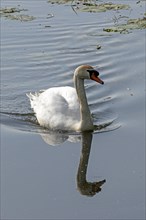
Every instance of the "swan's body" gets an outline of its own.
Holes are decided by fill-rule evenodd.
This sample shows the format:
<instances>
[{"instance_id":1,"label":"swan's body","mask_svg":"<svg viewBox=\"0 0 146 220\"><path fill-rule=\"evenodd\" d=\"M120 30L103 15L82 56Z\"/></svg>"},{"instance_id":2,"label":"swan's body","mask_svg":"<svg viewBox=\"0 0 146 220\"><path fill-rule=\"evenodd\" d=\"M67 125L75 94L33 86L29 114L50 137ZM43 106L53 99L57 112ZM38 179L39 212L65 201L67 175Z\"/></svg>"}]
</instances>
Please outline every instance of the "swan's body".
<instances>
[{"instance_id":1,"label":"swan's body","mask_svg":"<svg viewBox=\"0 0 146 220\"><path fill-rule=\"evenodd\" d=\"M31 95L30 93L31 106L36 114L37 119L40 125L52 129L71 130L75 130L74 127L79 121L80 120L79 109L79 104L76 92L74 88L67 86L65 87L55 87L48 89L45 91L37 95Z\"/></svg>"},{"instance_id":2,"label":"swan's body","mask_svg":"<svg viewBox=\"0 0 146 220\"><path fill-rule=\"evenodd\" d=\"M104 83L98 77L99 73L90 66L88 65L84 65L77 68L74 73L74 78L75 88L67 86L63 87L55 87L45 90L44 92L32 94L31 93L27 95L30 99L31 105L36 115L38 121L41 126L51 129L56 130L74 130L79 131L94 130L94 127L90 113L85 92L84 85L84 79L92 79L102 84Z\"/></svg>"}]
</instances>

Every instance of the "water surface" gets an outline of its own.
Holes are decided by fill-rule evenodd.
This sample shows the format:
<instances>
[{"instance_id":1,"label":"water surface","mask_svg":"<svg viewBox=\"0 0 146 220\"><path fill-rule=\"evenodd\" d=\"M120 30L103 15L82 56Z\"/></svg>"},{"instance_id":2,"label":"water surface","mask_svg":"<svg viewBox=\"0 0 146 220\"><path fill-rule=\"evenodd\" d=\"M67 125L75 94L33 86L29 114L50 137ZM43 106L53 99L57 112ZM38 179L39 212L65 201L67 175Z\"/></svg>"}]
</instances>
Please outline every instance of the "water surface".
<instances>
[{"instance_id":1,"label":"water surface","mask_svg":"<svg viewBox=\"0 0 146 220\"><path fill-rule=\"evenodd\" d=\"M115 17L122 16L133 18L137 18L143 15L145 2L141 1L138 5L135 1L125 1L131 6L132 10L110 11L103 13L75 13L70 6L48 4L46 1L32 1L2 1L2 6L17 7L28 9L27 13L37 19L27 22L23 22L1 18L1 104L1 207L1 219L8 219L128 219L145 219L145 183L144 179L145 167L145 127L144 123L145 113L145 30L133 30L129 34L109 33L104 32L103 28L114 25ZM97 123L104 123L113 121L107 132L102 131L95 134L81 134L44 131L37 123L25 93L37 91L55 86L73 86L72 78L74 69L80 64L89 64L95 66L99 70L101 79L105 82L104 87L93 82L86 82L86 88L90 109ZM93 189L98 192L91 196L90 186L95 182L104 181L100 191L97 186ZM88 143L86 148L84 143ZM97 49L100 44L101 48Z\"/></svg>"}]
</instances>

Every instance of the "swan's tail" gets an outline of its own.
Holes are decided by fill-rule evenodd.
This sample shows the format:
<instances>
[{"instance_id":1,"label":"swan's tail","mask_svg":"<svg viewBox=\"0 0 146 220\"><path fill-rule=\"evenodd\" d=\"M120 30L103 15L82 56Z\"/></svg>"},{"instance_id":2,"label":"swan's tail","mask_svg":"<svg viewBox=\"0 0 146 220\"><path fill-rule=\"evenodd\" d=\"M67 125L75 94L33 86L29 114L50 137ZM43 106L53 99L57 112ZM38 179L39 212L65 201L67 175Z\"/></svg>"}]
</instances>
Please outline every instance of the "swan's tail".
<instances>
[{"instance_id":1,"label":"swan's tail","mask_svg":"<svg viewBox=\"0 0 146 220\"><path fill-rule=\"evenodd\" d=\"M31 108L35 109L35 108L37 104L38 98L40 94L36 92L34 94L30 93L26 93L26 95L29 99L30 100Z\"/></svg>"}]
</instances>

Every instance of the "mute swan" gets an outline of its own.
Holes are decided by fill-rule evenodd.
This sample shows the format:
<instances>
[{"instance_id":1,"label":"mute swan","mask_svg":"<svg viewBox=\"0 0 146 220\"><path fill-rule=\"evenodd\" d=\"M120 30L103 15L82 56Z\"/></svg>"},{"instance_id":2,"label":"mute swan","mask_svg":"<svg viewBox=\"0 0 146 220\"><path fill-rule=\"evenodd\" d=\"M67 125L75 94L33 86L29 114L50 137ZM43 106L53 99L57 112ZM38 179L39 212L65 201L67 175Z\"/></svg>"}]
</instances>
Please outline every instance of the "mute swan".
<instances>
[{"instance_id":1,"label":"mute swan","mask_svg":"<svg viewBox=\"0 0 146 220\"><path fill-rule=\"evenodd\" d=\"M50 88L40 93L31 94L26 94L30 100L31 107L34 111L37 119L40 125L46 128L56 130L60 130L89 131L89 130L93 131L94 127L90 112L88 105L84 87L84 79L90 79L95 81L101 84L105 83L98 77L99 73L92 66L88 65L82 65L75 69L74 76L74 80L75 88L67 86L63 87L56 87Z\"/></svg>"}]
</instances>

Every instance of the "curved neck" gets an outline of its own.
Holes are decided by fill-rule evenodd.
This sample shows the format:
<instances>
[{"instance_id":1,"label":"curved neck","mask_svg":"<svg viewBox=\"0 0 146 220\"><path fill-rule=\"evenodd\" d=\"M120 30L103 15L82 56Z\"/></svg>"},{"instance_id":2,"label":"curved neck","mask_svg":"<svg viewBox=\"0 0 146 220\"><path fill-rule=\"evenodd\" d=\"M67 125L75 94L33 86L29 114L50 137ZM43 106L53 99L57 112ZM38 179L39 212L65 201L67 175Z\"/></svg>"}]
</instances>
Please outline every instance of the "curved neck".
<instances>
[{"instance_id":1,"label":"curved neck","mask_svg":"<svg viewBox=\"0 0 146 220\"><path fill-rule=\"evenodd\" d=\"M88 106L87 100L85 92L84 83L84 79L79 78L76 74L74 80L76 90L78 97L80 105L80 116L81 118L80 123L79 130L83 131L90 130L94 130L93 122L92 121L89 107Z\"/></svg>"},{"instance_id":2,"label":"curved neck","mask_svg":"<svg viewBox=\"0 0 146 220\"><path fill-rule=\"evenodd\" d=\"M86 132L87 133L82 133L82 149L80 159L80 161L77 174L77 181L78 187L80 187L84 186L85 183L86 185L87 180L86 182L86 177L88 164L91 147L92 139L92 133Z\"/></svg>"},{"instance_id":3,"label":"curved neck","mask_svg":"<svg viewBox=\"0 0 146 220\"><path fill-rule=\"evenodd\" d=\"M89 182L86 180L87 170L89 159L91 149L92 139L92 132L82 132L82 148L80 157L80 161L77 174L77 186L81 194L89 196L89 195L92 196L101 191L101 186L107 181L104 179L100 181L93 182Z\"/></svg>"}]
</instances>

